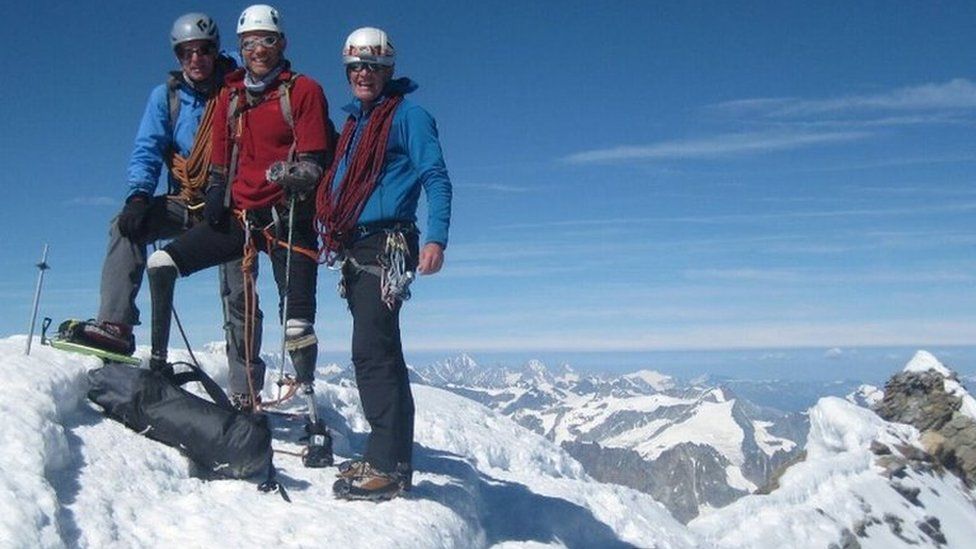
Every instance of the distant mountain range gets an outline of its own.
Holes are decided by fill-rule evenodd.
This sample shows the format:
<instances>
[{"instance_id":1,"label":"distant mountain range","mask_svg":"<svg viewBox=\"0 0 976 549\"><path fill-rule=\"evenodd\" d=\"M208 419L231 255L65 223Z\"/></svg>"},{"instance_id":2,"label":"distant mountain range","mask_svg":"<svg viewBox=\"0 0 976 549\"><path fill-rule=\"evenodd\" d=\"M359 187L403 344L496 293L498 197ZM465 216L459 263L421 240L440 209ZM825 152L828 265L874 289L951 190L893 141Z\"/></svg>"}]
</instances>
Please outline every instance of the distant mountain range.
<instances>
[{"instance_id":1,"label":"distant mountain range","mask_svg":"<svg viewBox=\"0 0 976 549\"><path fill-rule=\"evenodd\" d=\"M597 480L625 485L653 495L678 519L687 523L705 509L721 507L764 486L780 466L796 458L807 432L807 420L801 413L779 411L742 400L729 385L704 379L683 383L650 369L623 375L581 375L567 365L550 368L539 361L530 361L518 368L480 366L470 355L462 355L411 370L415 382L442 388L482 403L563 447ZM776 392L771 382L761 389Z\"/></svg>"}]
</instances>

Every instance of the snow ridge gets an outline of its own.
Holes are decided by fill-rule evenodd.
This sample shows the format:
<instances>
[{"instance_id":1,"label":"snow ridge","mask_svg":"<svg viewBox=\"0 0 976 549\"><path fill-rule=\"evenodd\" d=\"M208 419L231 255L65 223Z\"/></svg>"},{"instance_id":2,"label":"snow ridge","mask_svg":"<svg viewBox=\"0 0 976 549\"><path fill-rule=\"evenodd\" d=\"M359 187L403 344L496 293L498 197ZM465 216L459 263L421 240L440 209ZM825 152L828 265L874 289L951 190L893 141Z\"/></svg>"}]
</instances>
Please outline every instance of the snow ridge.
<instances>
[{"instance_id":1,"label":"snow ridge","mask_svg":"<svg viewBox=\"0 0 976 549\"><path fill-rule=\"evenodd\" d=\"M22 356L24 337L0 339L0 368L10 375L0 390L0 406L6 420L0 424L0 541L10 547L119 546L129 547L282 545L287 547L331 545L349 547L480 547L530 545L624 547L629 546L696 547L698 539L649 496L623 487L597 483L584 474L579 463L544 438L524 430L509 419L467 399L430 387L414 387L418 411L414 487L409 496L381 504L338 501L330 495L336 469L304 469L297 458L276 454L279 479L292 497L291 505L256 490L256 481L206 481L196 477L194 468L178 451L147 439L100 415L85 399L88 370L100 366L99 360L35 345L30 357ZM316 391L324 400L319 411L335 431L337 458L347 458L365 442L365 423L353 384L317 382ZM300 426L283 419L275 428L276 449L296 450ZM203 367L220 381L227 379L221 356L197 351ZM266 385L270 397L275 384Z\"/></svg>"}]
</instances>

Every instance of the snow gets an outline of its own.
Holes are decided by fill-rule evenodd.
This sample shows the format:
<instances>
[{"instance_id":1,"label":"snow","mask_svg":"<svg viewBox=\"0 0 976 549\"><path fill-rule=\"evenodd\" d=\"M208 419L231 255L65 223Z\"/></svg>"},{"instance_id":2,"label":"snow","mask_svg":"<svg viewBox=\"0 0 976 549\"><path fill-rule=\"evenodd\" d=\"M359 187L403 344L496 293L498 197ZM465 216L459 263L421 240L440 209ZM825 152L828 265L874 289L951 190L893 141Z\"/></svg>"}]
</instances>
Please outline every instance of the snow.
<instances>
[{"instance_id":1,"label":"snow","mask_svg":"<svg viewBox=\"0 0 976 549\"><path fill-rule=\"evenodd\" d=\"M730 487L748 492L754 492L758 487L752 482L745 478L740 467L730 464L725 467L727 483Z\"/></svg>"},{"instance_id":2,"label":"snow","mask_svg":"<svg viewBox=\"0 0 976 549\"><path fill-rule=\"evenodd\" d=\"M929 370L933 370L946 377L952 375L951 371L942 364L935 356L928 352L920 349L905 366L903 371L910 372L923 372Z\"/></svg>"},{"instance_id":3,"label":"snow","mask_svg":"<svg viewBox=\"0 0 976 549\"><path fill-rule=\"evenodd\" d=\"M379 504L335 500L330 493L336 469L305 469L297 458L277 453L275 461L293 503L256 491L256 481L204 481L177 451L147 439L102 416L86 399L87 370L100 366L100 361L35 344L30 358L23 355L24 336L0 339L0 367L5 379L0 392L0 547L338 546L343 547L722 547L761 548L842 546L846 536L858 531L856 542L864 549L938 545L917 526L922 520L937 516L948 547L963 547L976 537L976 502L972 493L952 474L907 468L903 478L887 479L870 448L873 441L893 449L919 445L917 431L910 426L885 422L871 411L839 398L822 398L811 411L806 460L786 470L772 494L747 496L721 509L711 509L684 527L649 496L627 488L594 482L571 457L555 445L474 401L431 387L414 385L417 412L414 489L405 497ZM337 458L347 458L364 443L366 428L356 389L348 379L328 384L320 378L316 385L322 415L334 430ZM732 401L703 401L691 423L693 432L725 433L725 438L705 441L719 448L741 447L742 431L730 420ZM220 383L226 383L225 357L216 349L196 352L201 364ZM287 425L276 424L276 449L297 449ZM738 467L726 470L733 487L749 488ZM896 483L904 490L918 490L917 505L895 490ZM755 422L757 438L767 436L763 422ZM669 433L676 440L689 434Z\"/></svg>"},{"instance_id":4,"label":"snow","mask_svg":"<svg viewBox=\"0 0 976 549\"><path fill-rule=\"evenodd\" d=\"M336 469L305 469L297 458L278 453L275 459L280 479L293 501L289 504L276 495L259 493L253 481L206 481L194 476L193 467L175 450L144 438L103 416L85 400L88 370L99 366L100 361L35 344L30 357L23 356L24 336L0 339L0 369L6 374L0 397L0 542L3 547L152 547L189 546L490 547L618 546L699 547L699 539L649 496L624 487L598 483L588 477L577 462L553 444L475 402L438 389L414 385L417 411L414 488L406 497L379 504L335 500L330 493ZM335 431L336 452L341 460L363 445L366 427L355 388L348 381L333 384L317 381L321 413ZM221 354L196 351L202 366L221 383L227 379ZM297 449L285 427L276 429L276 449Z\"/></svg>"},{"instance_id":5,"label":"snow","mask_svg":"<svg viewBox=\"0 0 976 549\"><path fill-rule=\"evenodd\" d=\"M867 536L856 538L862 548L904 547L910 545L937 546L916 524L930 516L938 517L949 547L964 547L976 534L973 496L955 476L924 474L909 469L905 478L898 480L906 489L918 488L920 505L910 504L881 473L868 446L873 439L888 444L918 445L918 431L907 425L887 423L870 411L838 398L829 397L820 400L810 412L811 424L806 460L788 469L780 480L780 488L768 495L747 496L724 508L715 510L692 521L688 526L703 537L703 541L722 547L775 548L796 546L799 539L804 547L841 546L844 533L863 529ZM885 516L901 525L900 538L885 521Z\"/></svg>"},{"instance_id":6,"label":"snow","mask_svg":"<svg viewBox=\"0 0 976 549\"><path fill-rule=\"evenodd\" d=\"M755 434L755 440L760 449L769 457L779 451L790 451L797 445L791 440L776 436L768 431L769 427L774 426L773 422L755 420L752 422Z\"/></svg>"},{"instance_id":7,"label":"snow","mask_svg":"<svg viewBox=\"0 0 976 549\"><path fill-rule=\"evenodd\" d=\"M884 398L884 391L873 385L867 384L861 384L858 389L846 397L846 400L855 404L865 406L871 408L878 404Z\"/></svg>"},{"instance_id":8,"label":"snow","mask_svg":"<svg viewBox=\"0 0 976 549\"><path fill-rule=\"evenodd\" d=\"M657 391L664 391L674 387L674 382L673 378L664 374L651 370L639 370L639 371L624 375L624 379L641 381L650 387Z\"/></svg>"},{"instance_id":9,"label":"snow","mask_svg":"<svg viewBox=\"0 0 976 549\"><path fill-rule=\"evenodd\" d=\"M575 440L576 436L569 429L585 434L603 424L615 413L633 411L646 413L668 406L686 405L694 403L694 399L683 399L661 394L635 396L622 398L613 396L603 397L584 396L568 394L565 399L566 410L564 415L556 412L549 414L552 419L548 421L552 426L554 437L557 444L569 440ZM630 448L638 442L644 440L653 434L661 422L653 422L640 428L624 432L620 440L613 438L601 441L601 445Z\"/></svg>"},{"instance_id":10,"label":"snow","mask_svg":"<svg viewBox=\"0 0 976 549\"><path fill-rule=\"evenodd\" d=\"M702 401L691 418L673 425L633 448L644 457L651 460L657 459L661 453L674 446L686 442L710 445L727 458L734 465L741 466L744 462L742 447L745 434L732 417L732 408L735 403L734 399L720 402ZM711 395L722 395L721 390Z\"/></svg>"},{"instance_id":11,"label":"snow","mask_svg":"<svg viewBox=\"0 0 976 549\"><path fill-rule=\"evenodd\" d=\"M919 350L905 367L904 372L922 372L930 370L937 372L945 378L944 385L946 392L961 398L960 412L975 420L976 420L976 401L957 380L953 372L945 366L932 354L923 350Z\"/></svg>"}]
</instances>

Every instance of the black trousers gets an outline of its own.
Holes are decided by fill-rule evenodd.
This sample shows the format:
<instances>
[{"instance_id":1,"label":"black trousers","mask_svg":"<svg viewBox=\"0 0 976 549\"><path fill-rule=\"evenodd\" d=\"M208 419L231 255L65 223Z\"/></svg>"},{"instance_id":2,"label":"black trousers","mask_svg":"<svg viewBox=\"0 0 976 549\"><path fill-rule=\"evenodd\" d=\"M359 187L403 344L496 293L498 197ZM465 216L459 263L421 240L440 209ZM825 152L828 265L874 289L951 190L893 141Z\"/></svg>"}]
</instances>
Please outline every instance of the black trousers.
<instances>
[{"instance_id":1,"label":"black trousers","mask_svg":"<svg viewBox=\"0 0 976 549\"><path fill-rule=\"evenodd\" d=\"M387 472L395 471L398 464L411 465L415 409L402 347L399 320L402 303L398 301L392 309L382 302L380 292L380 280L376 275L355 269L347 262L343 273L347 302L353 318L352 354L359 394L365 415L371 429L364 457L375 468ZM384 253L386 234L382 231L353 243L345 252L362 265L378 265L378 256ZM418 255L418 236L414 233L406 235L410 254L408 269L415 272Z\"/></svg>"},{"instance_id":2,"label":"black trousers","mask_svg":"<svg viewBox=\"0 0 976 549\"><path fill-rule=\"evenodd\" d=\"M238 219L229 219L223 227L215 228L206 223L200 223L163 248L176 263L181 276L188 276L198 271L242 257L247 234ZM316 309L317 262L304 254L292 252L291 271L287 288L288 302L288 319L304 319L314 324ZM314 200L304 200L296 205L293 244L306 249L317 250L317 236L313 224ZM287 249L283 246L271 246L270 257L274 276L279 292L279 320L282 315L283 300L286 290L285 277ZM253 228L250 235L259 251L268 249L266 239L259 229L273 222L272 210L269 208L247 212ZM279 223L270 229L273 235L287 243L288 234L288 208L276 205L279 215Z\"/></svg>"}]
</instances>

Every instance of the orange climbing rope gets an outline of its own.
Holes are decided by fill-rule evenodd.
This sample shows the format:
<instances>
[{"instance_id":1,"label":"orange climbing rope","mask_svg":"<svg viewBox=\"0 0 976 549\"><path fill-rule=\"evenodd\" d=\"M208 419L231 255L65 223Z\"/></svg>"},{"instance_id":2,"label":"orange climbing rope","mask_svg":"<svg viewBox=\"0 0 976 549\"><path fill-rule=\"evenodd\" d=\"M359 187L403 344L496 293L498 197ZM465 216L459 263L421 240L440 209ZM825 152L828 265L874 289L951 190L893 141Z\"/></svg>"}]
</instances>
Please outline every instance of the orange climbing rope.
<instances>
[{"instance_id":1,"label":"orange climbing rope","mask_svg":"<svg viewBox=\"0 0 976 549\"><path fill-rule=\"evenodd\" d=\"M199 126L193 146L188 156L184 157L174 150L168 161L169 170L181 185L181 189L178 197L189 205L195 205L201 202L203 197L203 189L206 184L211 157L212 147L210 138L212 123L216 102L216 96L208 100Z\"/></svg>"}]
</instances>

